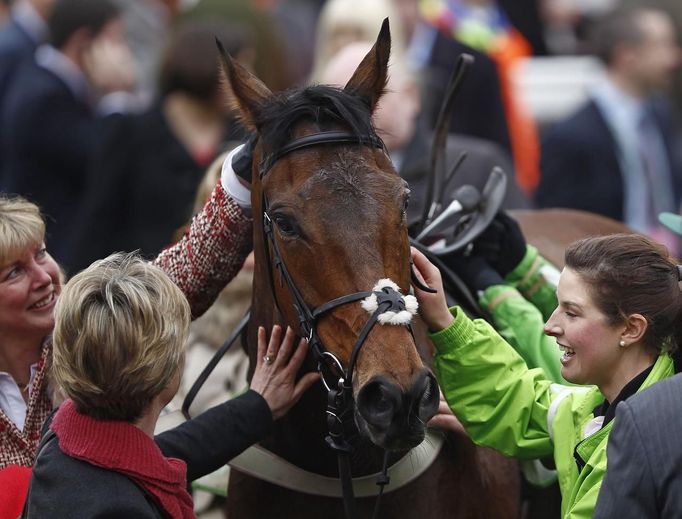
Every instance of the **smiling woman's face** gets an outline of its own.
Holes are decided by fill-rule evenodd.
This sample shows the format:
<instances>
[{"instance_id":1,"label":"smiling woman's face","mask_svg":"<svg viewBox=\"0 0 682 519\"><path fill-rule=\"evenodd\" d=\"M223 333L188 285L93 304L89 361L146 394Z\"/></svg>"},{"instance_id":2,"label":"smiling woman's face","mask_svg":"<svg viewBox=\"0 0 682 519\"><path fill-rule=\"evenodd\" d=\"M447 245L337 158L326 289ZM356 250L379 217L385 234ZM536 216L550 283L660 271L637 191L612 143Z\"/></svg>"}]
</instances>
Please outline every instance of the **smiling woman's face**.
<instances>
[{"instance_id":1,"label":"smiling woman's face","mask_svg":"<svg viewBox=\"0 0 682 519\"><path fill-rule=\"evenodd\" d=\"M545 333L556 338L557 342L565 353L561 358L562 367L561 374L569 382L579 384L606 385L616 371L622 358L619 345L625 325L610 325L605 316L595 305L584 280L573 270L564 268L557 289L558 306L545 325Z\"/></svg>"},{"instance_id":2,"label":"smiling woman's face","mask_svg":"<svg viewBox=\"0 0 682 519\"><path fill-rule=\"evenodd\" d=\"M26 248L19 256L0 266L0 335L7 337L20 337L24 339L34 338L38 340L52 332L54 325L53 311L58 296L61 290L59 266L46 251L43 243Z\"/></svg>"}]
</instances>

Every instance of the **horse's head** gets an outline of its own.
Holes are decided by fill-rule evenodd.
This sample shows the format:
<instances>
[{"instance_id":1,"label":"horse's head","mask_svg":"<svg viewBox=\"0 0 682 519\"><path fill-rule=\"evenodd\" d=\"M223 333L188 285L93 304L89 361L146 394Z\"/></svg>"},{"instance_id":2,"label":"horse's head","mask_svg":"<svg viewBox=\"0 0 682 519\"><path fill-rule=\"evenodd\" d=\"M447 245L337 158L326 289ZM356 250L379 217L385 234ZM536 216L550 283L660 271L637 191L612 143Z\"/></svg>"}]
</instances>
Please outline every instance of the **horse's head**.
<instances>
[{"instance_id":1,"label":"horse's head","mask_svg":"<svg viewBox=\"0 0 682 519\"><path fill-rule=\"evenodd\" d=\"M409 326L376 323L363 340L363 331L373 312L359 297L342 302L315 316L315 309L342 296L371 291L380 280L390 278L405 295L410 289L410 253L405 211L410 190L393 167L371 123L371 115L385 87L391 38L386 21L376 42L344 89L316 86L275 94L237 63L226 57L224 67L229 90L246 125L257 132L258 140L254 150L252 184L256 262L253 314L267 323L282 322L301 330L301 335L313 334L321 346L339 360L345 370L356 356L351 378L357 426L378 446L390 449L412 448L423 439L426 424L439 406L437 381L421 360ZM274 304L269 317L257 308L269 305L268 298L274 292ZM312 322L300 326L309 309ZM323 354L322 363L333 358ZM284 267L276 265L280 257Z\"/></svg>"}]
</instances>

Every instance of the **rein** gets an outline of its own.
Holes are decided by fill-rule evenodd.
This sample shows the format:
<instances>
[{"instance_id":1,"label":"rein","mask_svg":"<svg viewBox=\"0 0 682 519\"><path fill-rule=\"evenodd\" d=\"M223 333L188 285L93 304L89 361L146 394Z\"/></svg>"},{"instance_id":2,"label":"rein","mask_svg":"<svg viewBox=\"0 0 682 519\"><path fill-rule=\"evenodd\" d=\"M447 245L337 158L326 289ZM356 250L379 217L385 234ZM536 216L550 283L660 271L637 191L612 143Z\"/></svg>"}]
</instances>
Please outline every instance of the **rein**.
<instances>
[{"instance_id":1,"label":"rein","mask_svg":"<svg viewBox=\"0 0 682 519\"><path fill-rule=\"evenodd\" d=\"M377 286L372 290L358 292L338 297L313 309L308 306L301 295L283 260L274 232L274 225L269 214L267 198L261 188L262 196L264 250L270 267L268 271L271 284L274 290L273 262L287 286L298 318L302 335L306 337L317 362L319 373L328 392L326 415L328 431L325 441L338 455L338 466L345 511L348 518L358 518L357 506L355 502L350 464L351 445L347 441L346 431L352 423L354 404L352 393L352 382L356 361L367 337L378 321L383 321L381 316L391 312L406 312L406 301L404 296L392 286ZM316 327L319 319L339 306L375 297L376 306L358 336L345 371L340 361L330 352L326 350L317 333ZM348 132L319 132L318 133L295 139L280 149L265 156L258 167L260 178L264 177L277 161L295 151L327 144L355 144L384 149L383 142L374 135L358 136ZM378 515L379 504L384 488L390 481L388 474L388 450L384 456L383 469L375 479L380 488L374 511L374 518ZM325 370L337 378L330 383L325 377ZM406 325L414 338L411 324L406 321ZM412 279L417 279L412 269ZM279 311L279 304L275 301Z\"/></svg>"}]
</instances>

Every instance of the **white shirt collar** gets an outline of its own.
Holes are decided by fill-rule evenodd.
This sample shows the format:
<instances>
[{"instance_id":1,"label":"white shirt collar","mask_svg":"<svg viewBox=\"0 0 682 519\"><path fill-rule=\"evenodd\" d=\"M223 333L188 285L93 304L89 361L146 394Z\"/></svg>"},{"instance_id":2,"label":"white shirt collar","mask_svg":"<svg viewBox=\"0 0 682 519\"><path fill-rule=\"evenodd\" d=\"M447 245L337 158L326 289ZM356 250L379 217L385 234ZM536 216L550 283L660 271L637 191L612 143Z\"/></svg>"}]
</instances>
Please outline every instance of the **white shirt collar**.
<instances>
[{"instance_id":1,"label":"white shirt collar","mask_svg":"<svg viewBox=\"0 0 682 519\"><path fill-rule=\"evenodd\" d=\"M21 431L23 431L27 412L27 405L22 395L21 390L12 376L5 372L0 372L0 408L15 425ZM30 366L29 393L29 399L32 392L34 383L37 373L38 362Z\"/></svg>"},{"instance_id":2,"label":"white shirt collar","mask_svg":"<svg viewBox=\"0 0 682 519\"><path fill-rule=\"evenodd\" d=\"M620 88L606 75L596 85L592 93L593 97L600 107L607 112L605 116L614 119L611 121L615 123L626 124L635 128L644 108L644 101L627 93Z\"/></svg>"}]
</instances>

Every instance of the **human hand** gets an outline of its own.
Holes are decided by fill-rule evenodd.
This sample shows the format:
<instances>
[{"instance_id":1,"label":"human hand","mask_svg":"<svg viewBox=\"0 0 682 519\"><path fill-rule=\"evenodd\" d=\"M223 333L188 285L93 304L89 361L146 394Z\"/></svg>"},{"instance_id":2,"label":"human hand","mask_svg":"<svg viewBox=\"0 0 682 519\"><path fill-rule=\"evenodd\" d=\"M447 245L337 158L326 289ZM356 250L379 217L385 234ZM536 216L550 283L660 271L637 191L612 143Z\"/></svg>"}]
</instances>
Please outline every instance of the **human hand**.
<instances>
[{"instance_id":1,"label":"human hand","mask_svg":"<svg viewBox=\"0 0 682 519\"><path fill-rule=\"evenodd\" d=\"M519 225L511 216L501 210L488 227L473 243L473 250L474 254L482 256L503 278L518 266L526 252L526 241Z\"/></svg>"},{"instance_id":2,"label":"human hand","mask_svg":"<svg viewBox=\"0 0 682 519\"><path fill-rule=\"evenodd\" d=\"M432 428L437 428L457 433L466 434L464 427L454 414L441 391L440 393L440 400L438 410L435 416L431 418L427 425Z\"/></svg>"},{"instance_id":3,"label":"human hand","mask_svg":"<svg viewBox=\"0 0 682 519\"><path fill-rule=\"evenodd\" d=\"M419 306L419 313L431 331L439 331L447 327L452 323L454 319L448 308L445 297L441 275L439 270L416 248L412 247L411 252L415 273L419 279L423 284L436 290L436 293L431 293L420 290L417 286L414 287L415 295L418 300Z\"/></svg>"},{"instance_id":4,"label":"human hand","mask_svg":"<svg viewBox=\"0 0 682 519\"><path fill-rule=\"evenodd\" d=\"M285 415L301 396L319 377L319 373L306 373L297 383L296 376L306 356L308 346L306 341L302 339L294 351L293 344L296 335L289 326L282 341L282 329L279 325L274 325L268 344L266 338L266 330L262 327L258 328L258 343L257 362L251 383L251 389L257 392L265 399L275 420ZM270 361L266 362L266 355Z\"/></svg>"}]
</instances>

